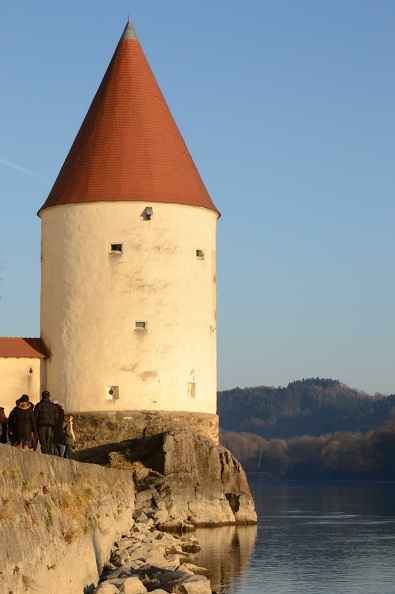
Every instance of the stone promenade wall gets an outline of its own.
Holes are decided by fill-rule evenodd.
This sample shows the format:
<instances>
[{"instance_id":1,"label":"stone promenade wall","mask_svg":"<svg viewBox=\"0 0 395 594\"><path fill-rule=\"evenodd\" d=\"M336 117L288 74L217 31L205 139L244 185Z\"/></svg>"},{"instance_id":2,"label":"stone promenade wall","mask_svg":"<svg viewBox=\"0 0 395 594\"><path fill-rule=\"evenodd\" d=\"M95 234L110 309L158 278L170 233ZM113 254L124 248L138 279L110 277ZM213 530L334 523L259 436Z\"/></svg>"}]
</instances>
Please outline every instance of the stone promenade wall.
<instances>
[{"instance_id":1,"label":"stone promenade wall","mask_svg":"<svg viewBox=\"0 0 395 594\"><path fill-rule=\"evenodd\" d=\"M94 464L84 464L51 456L21 450L0 444L0 594L24 594L35 593L56 594L60 591L88 593L98 581L102 569L114 541L130 529L134 507L134 486L130 472L105 468Z\"/></svg>"}]
</instances>

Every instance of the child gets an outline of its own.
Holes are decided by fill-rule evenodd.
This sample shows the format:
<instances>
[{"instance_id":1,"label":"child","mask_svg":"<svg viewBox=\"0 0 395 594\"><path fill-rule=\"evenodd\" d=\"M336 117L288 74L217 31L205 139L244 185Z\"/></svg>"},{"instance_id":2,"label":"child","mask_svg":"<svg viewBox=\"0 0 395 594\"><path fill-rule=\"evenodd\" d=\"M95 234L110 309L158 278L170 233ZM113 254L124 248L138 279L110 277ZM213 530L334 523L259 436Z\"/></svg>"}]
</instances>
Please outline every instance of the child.
<instances>
[{"instance_id":1,"label":"child","mask_svg":"<svg viewBox=\"0 0 395 594\"><path fill-rule=\"evenodd\" d=\"M73 415L70 414L65 417L63 424L64 432L64 443L65 447L64 458L71 458L71 453L75 446L75 435L73 429Z\"/></svg>"}]
</instances>

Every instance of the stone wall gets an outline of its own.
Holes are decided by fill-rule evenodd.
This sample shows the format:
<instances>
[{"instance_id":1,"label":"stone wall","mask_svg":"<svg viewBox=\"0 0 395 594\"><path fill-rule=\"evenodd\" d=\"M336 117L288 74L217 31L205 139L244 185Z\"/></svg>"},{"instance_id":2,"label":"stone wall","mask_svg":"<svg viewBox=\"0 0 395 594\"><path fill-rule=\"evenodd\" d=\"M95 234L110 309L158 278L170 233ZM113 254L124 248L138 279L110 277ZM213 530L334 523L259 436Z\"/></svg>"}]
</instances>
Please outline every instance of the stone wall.
<instances>
[{"instance_id":1,"label":"stone wall","mask_svg":"<svg viewBox=\"0 0 395 594\"><path fill-rule=\"evenodd\" d=\"M74 428L77 440L77 451L85 450L99 446L152 436L176 429L190 429L194 434L211 439L215 444L219 444L219 425L218 416L214 414L159 411L145 411L133 411L98 413L74 413Z\"/></svg>"},{"instance_id":2,"label":"stone wall","mask_svg":"<svg viewBox=\"0 0 395 594\"><path fill-rule=\"evenodd\" d=\"M107 559L113 542L122 534L130 529L134 504L134 487L130 472L105 468L26 451L0 444L0 543L0 594L23 594L43 592L47 594L57 594L60 589L66 592L89 593L98 580L104 563Z\"/></svg>"}]
</instances>

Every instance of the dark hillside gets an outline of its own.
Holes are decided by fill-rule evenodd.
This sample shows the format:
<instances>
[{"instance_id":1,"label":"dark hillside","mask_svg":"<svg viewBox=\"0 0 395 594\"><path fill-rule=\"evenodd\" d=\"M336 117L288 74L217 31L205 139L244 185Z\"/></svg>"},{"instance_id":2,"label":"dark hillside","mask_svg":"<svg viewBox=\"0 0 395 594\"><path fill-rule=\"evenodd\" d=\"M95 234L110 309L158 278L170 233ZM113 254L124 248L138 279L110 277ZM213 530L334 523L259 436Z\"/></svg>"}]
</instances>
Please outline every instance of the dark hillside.
<instances>
[{"instance_id":1,"label":"dark hillside","mask_svg":"<svg viewBox=\"0 0 395 594\"><path fill-rule=\"evenodd\" d=\"M218 392L218 409L221 431L246 432L262 436L267 439L276 438L288 439L295 436L304 435L318 436L339 431L348 431L359 433L365 433L383 425L388 418L389 413L395 406L395 395L387 396L371 396L350 388L337 380L316 378L292 382L285 388L264 387L240 388Z\"/></svg>"}]
</instances>

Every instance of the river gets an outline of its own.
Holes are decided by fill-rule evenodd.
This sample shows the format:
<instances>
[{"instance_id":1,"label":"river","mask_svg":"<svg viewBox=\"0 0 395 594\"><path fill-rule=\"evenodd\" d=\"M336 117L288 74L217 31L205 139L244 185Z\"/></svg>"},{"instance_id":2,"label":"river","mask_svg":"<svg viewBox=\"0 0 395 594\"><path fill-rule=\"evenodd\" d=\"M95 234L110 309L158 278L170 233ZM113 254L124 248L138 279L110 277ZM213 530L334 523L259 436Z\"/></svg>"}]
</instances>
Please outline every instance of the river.
<instances>
[{"instance_id":1,"label":"river","mask_svg":"<svg viewBox=\"0 0 395 594\"><path fill-rule=\"evenodd\" d=\"M196 535L203 549L194 562L211 570L211 589L221 594L395 594L395 483L356 483L336 482L330 483L264 480L253 476L249 481L258 516L258 526L199 529Z\"/></svg>"}]
</instances>

